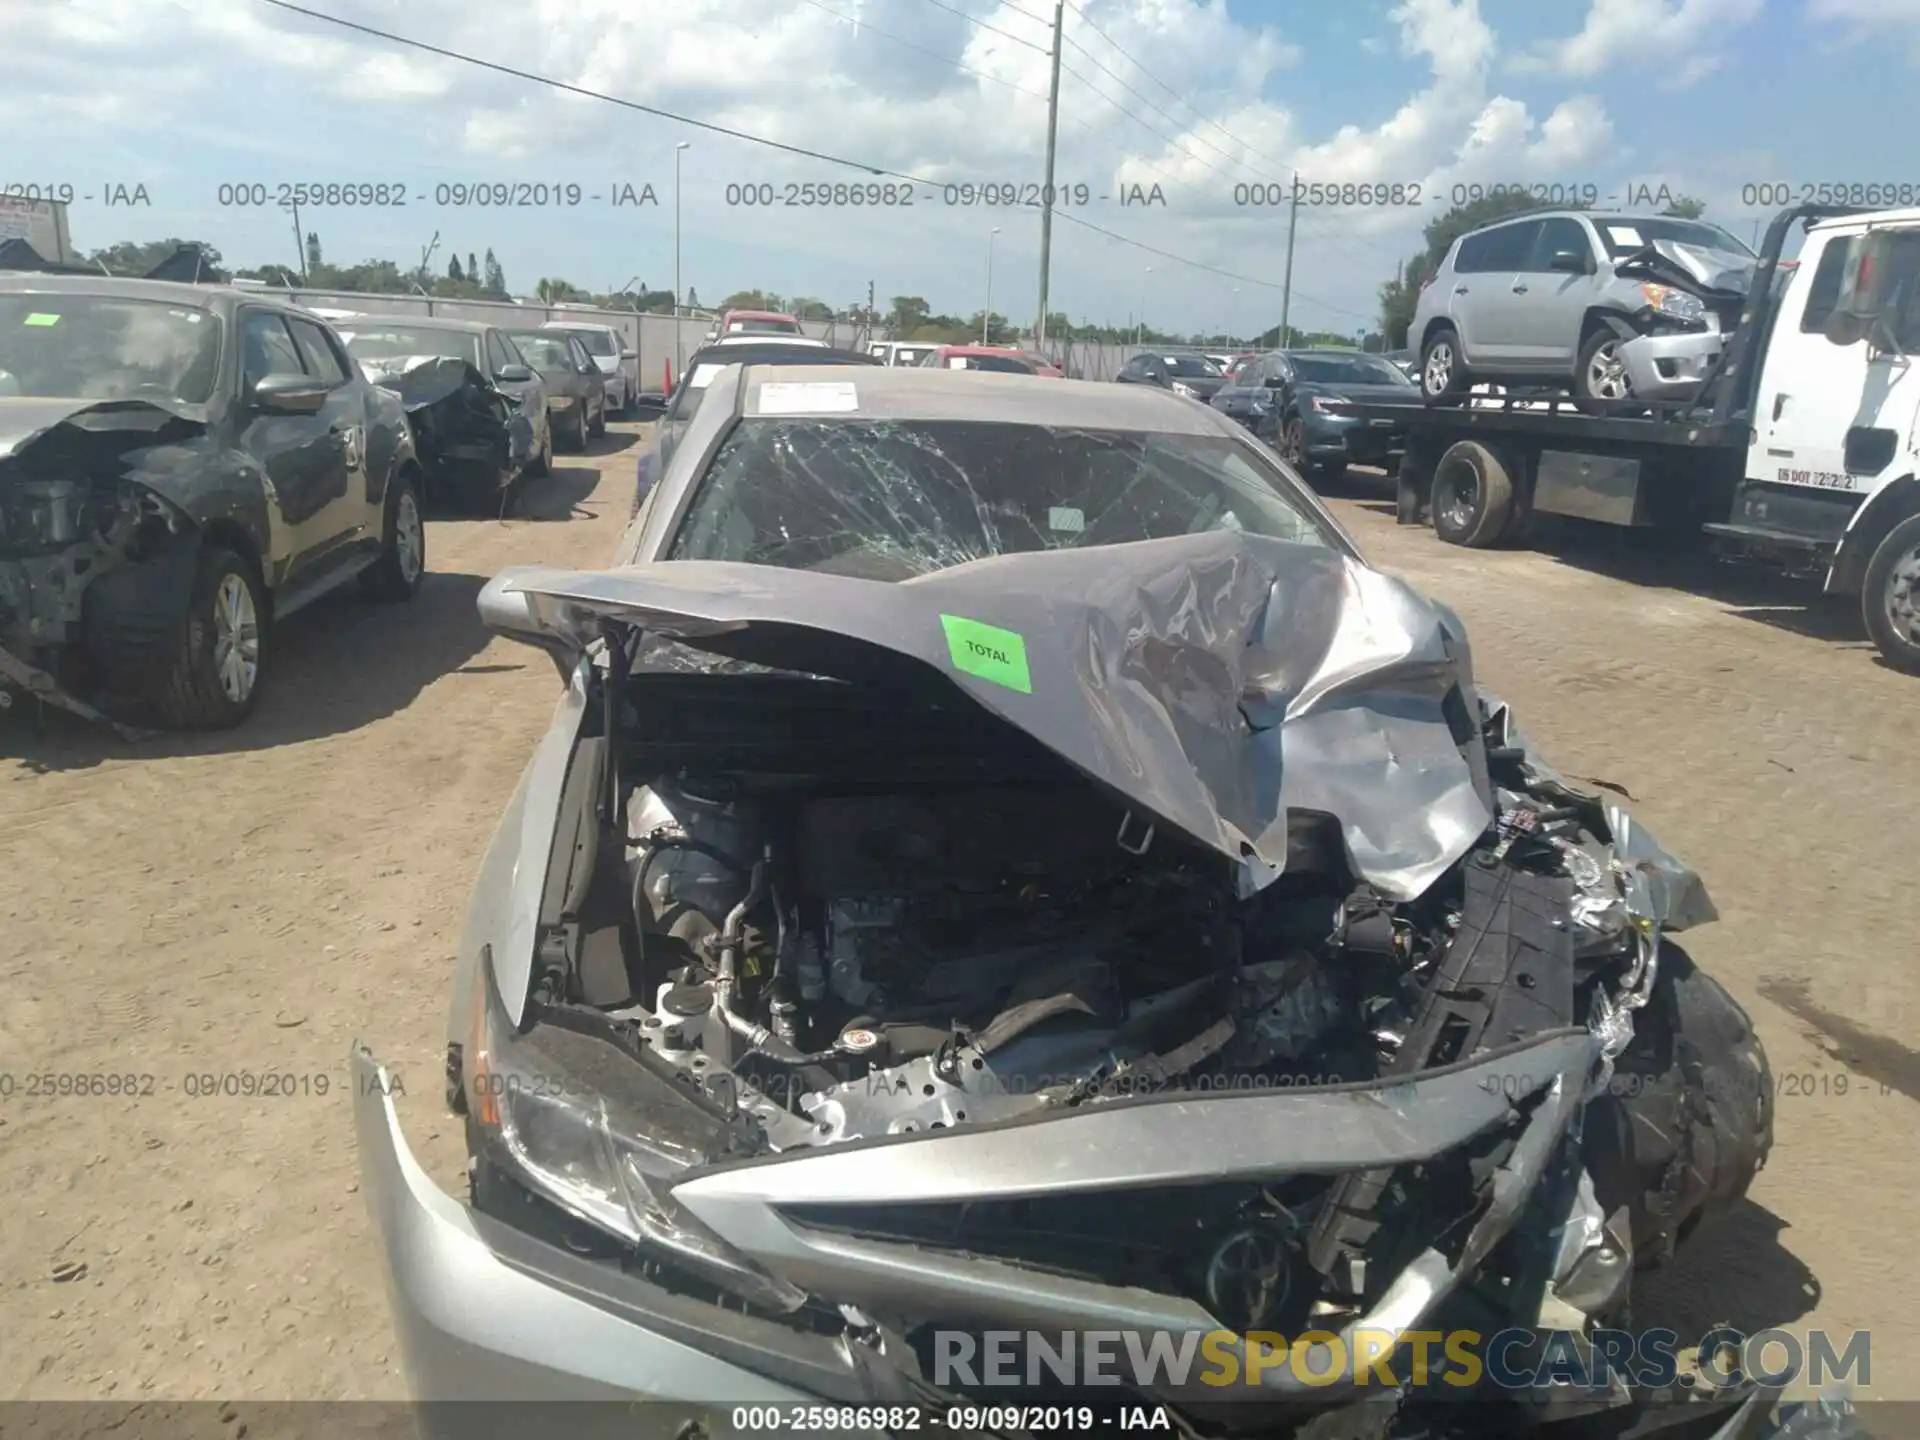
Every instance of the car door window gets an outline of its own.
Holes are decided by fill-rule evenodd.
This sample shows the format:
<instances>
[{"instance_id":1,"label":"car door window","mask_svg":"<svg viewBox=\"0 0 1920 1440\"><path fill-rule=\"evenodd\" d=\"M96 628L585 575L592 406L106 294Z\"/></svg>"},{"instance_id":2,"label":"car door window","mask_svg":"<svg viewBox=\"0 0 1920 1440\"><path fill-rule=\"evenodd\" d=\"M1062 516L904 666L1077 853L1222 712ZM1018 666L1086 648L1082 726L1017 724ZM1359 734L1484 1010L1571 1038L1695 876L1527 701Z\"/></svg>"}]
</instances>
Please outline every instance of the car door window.
<instances>
[{"instance_id":1,"label":"car door window","mask_svg":"<svg viewBox=\"0 0 1920 1440\"><path fill-rule=\"evenodd\" d=\"M242 317L243 385L248 391L270 375L305 374L306 366L282 316L272 311L250 310Z\"/></svg>"},{"instance_id":2,"label":"car door window","mask_svg":"<svg viewBox=\"0 0 1920 1440\"><path fill-rule=\"evenodd\" d=\"M1460 241L1453 267L1455 273L1464 274L1482 272L1489 268L1485 263L1490 233L1479 233L1463 237Z\"/></svg>"},{"instance_id":3,"label":"car door window","mask_svg":"<svg viewBox=\"0 0 1920 1440\"><path fill-rule=\"evenodd\" d=\"M523 363L509 348L505 339L498 331L488 331L486 337L486 351L488 366L492 373L497 375L509 364Z\"/></svg>"},{"instance_id":4,"label":"car door window","mask_svg":"<svg viewBox=\"0 0 1920 1440\"><path fill-rule=\"evenodd\" d=\"M1819 333L1824 331L1832 315L1841 291L1848 248L1847 237L1835 234L1827 240L1810 282L1807 300L1800 326L1802 333Z\"/></svg>"},{"instance_id":5,"label":"car door window","mask_svg":"<svg viewBox=\"0 0 1920 1440\"><path fill-rule=\"evenodd\" d=\"M293 335L308 372L333 388L346 382L349 371L320 327L310 322L288 317L287 323Z\"/></svg>"},{"instance_id":6,"label":"car door window","mask_svg":"<svg viewBox=\"0 0 1920 1440\"><path fill-rule=\"evenodd\" d=\"M1551 217L1540 221L1525 259L1515 268L1532 273L1548 273L1551 269L1551 262L1556 252L1571 252L1592 259L1592 249L1585 229L1580 222L1569 217Z\"/></svg>"},{"instance_id":7,"label":"car door window","mask_svg":"<svg viewBox=\"0 0 1920 1440\"><path fill-rule=\"evenodd\" d=\"M1481 269L1496 272L1517 272L1524 268L1531 248L1542 223L1538 221L1526 221L1496 228L1486 233L1486 248L1482 256Z\"/></svg>"}]
</instances>

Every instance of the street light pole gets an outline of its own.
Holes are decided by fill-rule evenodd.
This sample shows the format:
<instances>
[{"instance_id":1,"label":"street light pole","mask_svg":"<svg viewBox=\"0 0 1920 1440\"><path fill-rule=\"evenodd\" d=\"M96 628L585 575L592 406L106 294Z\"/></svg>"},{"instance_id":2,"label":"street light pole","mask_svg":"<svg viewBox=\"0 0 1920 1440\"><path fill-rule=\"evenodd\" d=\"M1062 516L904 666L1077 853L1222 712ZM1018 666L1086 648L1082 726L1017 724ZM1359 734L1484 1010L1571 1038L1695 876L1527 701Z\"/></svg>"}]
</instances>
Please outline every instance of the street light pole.
<instances>
[{"instance_id":1,"label":"street light pole","mask_svg":"<svg viewBox=\"0 0 1920 1440\"><path fill-rule=\"evenodd\" d=\"M1144 331L1144 311L1148 282L1146 278L1152 274L1152 267L1148 266L1143 269L1142 295L1140 308L1137 317L1135 347L1141 344Z\"/></svg>"},{"instance_id":2,"label":"street light pole","mask_svg":"<svg viewBox=\"0 0 1920 1440\"><path fill-rule=\"evenodd\" d=\"M987 254L986 287L986 305L983 314L982 337L981 343L985 345L990 343L991 304L992 288L994 237L1000 233L1000 227L994 227L990 230Z\"/></svg>"},{"instance_id":3,"label":"street light pole","mask_svg":"<svg viewBox=\"0 0 1920 1440\"><path fill-rule=\"evenodd\" d=\"M675 163L674 278L673 312L676 322L675 344L678 344L678 323L681 301L681 156L690 146L690 142L678 142L675 147Z\"/></svg>"}]
</instances>

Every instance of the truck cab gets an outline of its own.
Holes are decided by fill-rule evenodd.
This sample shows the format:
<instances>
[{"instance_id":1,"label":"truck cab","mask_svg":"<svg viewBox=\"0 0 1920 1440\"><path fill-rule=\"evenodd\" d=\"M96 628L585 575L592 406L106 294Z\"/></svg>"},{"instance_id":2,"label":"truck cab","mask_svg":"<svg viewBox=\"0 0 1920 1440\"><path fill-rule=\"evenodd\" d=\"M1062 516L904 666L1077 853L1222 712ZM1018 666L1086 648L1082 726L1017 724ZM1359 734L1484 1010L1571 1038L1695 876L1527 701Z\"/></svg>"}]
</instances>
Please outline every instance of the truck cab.
<instances>
[{"instance_id":1,"label":"truck cab","mask_svg":"<svg viewBox=\"0 0 1920 1440\"><path fill-rule=\"evenodd\" d=\"M1853 214L1809 226L1797 266L1781 300L1760 365L1745 469L1727 523L1706 527L1723 552L1760 557L1823 576L1827 593L1859 598L1867 631L1890 665L1920 674L1920 409L1920 208Z\"/></svg>"}]
</instances>

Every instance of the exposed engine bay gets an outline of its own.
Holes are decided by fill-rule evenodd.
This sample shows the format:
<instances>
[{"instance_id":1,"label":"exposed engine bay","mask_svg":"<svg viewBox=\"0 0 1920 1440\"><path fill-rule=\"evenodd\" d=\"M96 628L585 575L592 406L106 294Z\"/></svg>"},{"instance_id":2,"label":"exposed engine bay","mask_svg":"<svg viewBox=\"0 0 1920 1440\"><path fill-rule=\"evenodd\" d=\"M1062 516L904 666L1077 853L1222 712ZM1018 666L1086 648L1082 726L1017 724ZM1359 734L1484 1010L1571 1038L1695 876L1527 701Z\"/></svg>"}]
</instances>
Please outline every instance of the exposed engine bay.
<instances>
[{"instance_id":1,"label":"exposed engine bay","mask_svg":"<svg viewBox=\"0 0 1920 1440\"><path fill-rule=\"evenodd\" d=\"M1471 854L1418 899L1397 903L1357 878L1331 816L1293 814L1283 876L1247 899L1223 856L1153 823L1019 732L956 710L894 713L814 680L758 681L770 694L656 673L646 706L622 718L620 762L603 798L593 879L543 947L533 977L533 1036L552 1023L617 1043L660 1096L695 1100L706 1118L647 1110L651 1134L627 1153L647 1195L630 1213L646 1265L795 1320L850 1301L901 1327L963 1323L974 1301L930 1270L907 1302L850 1274L815 1291L705 1236L667 1192L706 1165L1085 1112L1149 1097L1325 1092L1426 1076L1555 1033L1608 1036L1602 1085L1628 1054L1656 977L1617 843L1602 842L1603 811L1534 763L1495 709L1484 739L1501 814ZM1640 1192L1673 1169L1674 1153L1650 1154L1630 1123L1594 1120L1586 1173L1539 1150L1541 1116L1588 1095L1551 1101L1525 1088L1490 1100L1505 1120L1422 1162L1242 1179L1181 1186L1120 1188L1089 1209L1082 1194L950 1204L801 1204L808 1225L875 1243L997 1257L1040 1294L1043 1273L1129 1295L1182 1296L1199 1326L1288 1330L1374 1315L1398 1276L1479 1234L1506 1185L1585 1239L1543 1259L1545 1225L1505 1262L1547 1276L1563 1315L1605 1316L1624 1303L1633 1253L1662 1254L1704 1206L1743 1186L1761 1155L1731 1144L1661 1211L1633 1209ZM1641 1042L1670 1057L1670 1036L1643 1024ZM1483 1256L1488 1285L1511 1279ZM1249 1265L1279 1278L1250 1288ZM675 701L704 688L697 713Z\"/></svg>"}]
</instances>

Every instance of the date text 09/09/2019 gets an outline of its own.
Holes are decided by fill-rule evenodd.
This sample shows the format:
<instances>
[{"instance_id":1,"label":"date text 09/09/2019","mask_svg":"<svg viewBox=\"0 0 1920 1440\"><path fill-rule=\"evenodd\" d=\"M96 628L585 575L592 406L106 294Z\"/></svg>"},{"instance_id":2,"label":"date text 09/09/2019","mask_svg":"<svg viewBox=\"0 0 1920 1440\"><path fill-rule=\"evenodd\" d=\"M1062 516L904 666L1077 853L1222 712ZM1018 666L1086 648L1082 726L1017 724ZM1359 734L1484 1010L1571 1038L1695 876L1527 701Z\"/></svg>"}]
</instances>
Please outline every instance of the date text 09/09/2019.
<instances>
[{"instance_id":1,"label":"date text 09/09/2019","mask_svg":"<svg viewBox=\"0 0 1920 1440\"><path fill-rule=\"evenodd\" d=\"M955 1404L944 1408L923 1406L750 1405L734 1407L729 1416L734 1433L767 1432L781 1434L859 1434L947 1431L969 1435L983 1430L1024 1432L1175 1431L1166 1406L1143 1404Z\"/></svg>"},{"instance_id":2,"label":"date text 09/09/2019","mask_svg":"<svg viewBox=\"0 0 1920 1440\"><path fill-rule=\"evenodd\" d=\"M1048 185L1007 181L934 183L901 181L803 182L738 181L726 183L721 197L728 208L830 208L897 209L932 206L1001 208L1084 207L1097 203L1164 208L1168 203L1163 185L1114 182L1097 186L1083 182Z\"/></svg>"},{"instance_id":3,"label":"date text 09/09/2019","mask_svg":"<svg viewBox=\"0 0 1920 1440\"><path fill-rule=\"evenodd\" d=\"M466 180L415 186L403 181L230 182L217 185L215 203L222 208L391 209L412 205L478 209L573 209L591 205L610 207L659 207L660 200L653 184L615 179L591 184L564 181Z\"/></svg>"}]
</instances>

